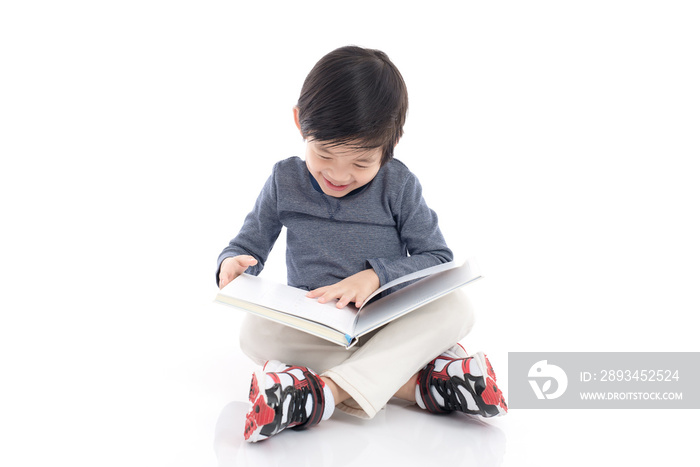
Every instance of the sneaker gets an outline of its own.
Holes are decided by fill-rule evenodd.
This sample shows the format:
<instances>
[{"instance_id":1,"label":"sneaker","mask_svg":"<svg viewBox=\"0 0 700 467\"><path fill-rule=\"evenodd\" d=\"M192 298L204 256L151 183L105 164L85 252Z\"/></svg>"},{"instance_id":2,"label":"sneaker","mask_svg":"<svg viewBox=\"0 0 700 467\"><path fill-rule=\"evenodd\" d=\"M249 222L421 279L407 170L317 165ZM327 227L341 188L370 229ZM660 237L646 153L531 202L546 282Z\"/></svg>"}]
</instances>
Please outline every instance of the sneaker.
<instances>
[{"instance_id":1,"label":"sneaker","mask_svg":"<svg viewBox=\"0 0 700 467\"><path fill-rule=\"evenodd\" d=\"M246 416L244 436L248 442L257 442L268 438L287 428L304 429L314 425L330 417L334 407L332 394L318 375L306 367L285 365L275 361L266 362L263 370L253 374L249 396L252 407Z\"/></svg>"},{"instance_id":2,"label":"sneaker","mask_svg":"<svg viewBox=\"0 0 700 467\"><path fill-rule=\"evenodd\" d=\"M504 396L496 384L496 377L490 362L483 353L479 352L472 356L465 358L454 358L447 354L442 354L432 361L419 373L416 390L416 400L420 407L434 413L447 413L456 411L488 417L504 415L507 411L507 407Z\"/></svg>"}]
</instances>

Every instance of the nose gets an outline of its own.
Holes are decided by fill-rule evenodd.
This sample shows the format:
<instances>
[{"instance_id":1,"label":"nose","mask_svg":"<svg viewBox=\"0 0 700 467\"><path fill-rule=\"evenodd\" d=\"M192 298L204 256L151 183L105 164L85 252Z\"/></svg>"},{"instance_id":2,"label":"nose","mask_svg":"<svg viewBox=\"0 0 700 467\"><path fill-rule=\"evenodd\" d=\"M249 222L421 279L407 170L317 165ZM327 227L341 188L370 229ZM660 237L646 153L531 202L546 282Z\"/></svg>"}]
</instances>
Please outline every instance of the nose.
<instances>
[{"instance_id":1,"label":"nose","mask_svg":"<svg viewBox=\"0 0 700 467\"><path fill-rule=\"evenodd\" d=\"M349 183L350 175L348 171L336 166L333 166L328 168L325 172L324 177L325 175L328 180L337 185L344 185Z\"/></svg>"}]
</instances>

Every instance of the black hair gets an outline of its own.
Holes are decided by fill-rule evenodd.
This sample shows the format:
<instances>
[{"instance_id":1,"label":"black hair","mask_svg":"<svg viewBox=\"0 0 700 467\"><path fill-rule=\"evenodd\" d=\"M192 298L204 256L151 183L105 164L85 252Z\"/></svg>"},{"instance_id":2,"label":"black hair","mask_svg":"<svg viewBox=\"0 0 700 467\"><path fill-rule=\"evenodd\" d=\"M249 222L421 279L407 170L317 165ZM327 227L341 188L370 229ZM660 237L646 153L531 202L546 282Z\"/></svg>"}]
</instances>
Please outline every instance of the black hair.
<instances>
[{"instance_id":1,"label":"black hair","mask_svg":"<svg viewBox=\"0 0 700 467\"><path fill-rule=\"evenodd\" d=\"M408 97L405 83L399 71L384 52L353 46L346 46L332 51L319 60L305 79L297 105L302 135L330 146L347 145L354 148L382 148L382 166L393 157L393 149L401 137L408 107Z\"/></svg>"}]
</instances>

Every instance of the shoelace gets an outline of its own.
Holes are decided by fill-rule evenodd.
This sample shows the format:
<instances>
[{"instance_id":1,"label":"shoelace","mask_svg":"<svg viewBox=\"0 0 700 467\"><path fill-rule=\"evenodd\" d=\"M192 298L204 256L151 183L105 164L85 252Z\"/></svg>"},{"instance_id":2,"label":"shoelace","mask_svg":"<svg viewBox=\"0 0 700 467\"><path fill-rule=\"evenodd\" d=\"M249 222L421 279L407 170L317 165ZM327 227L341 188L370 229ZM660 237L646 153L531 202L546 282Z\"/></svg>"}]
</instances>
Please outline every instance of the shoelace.
<instances>
[{"instance_id":1,"label":"shoelace","mask_svg":"<svg viewBox=\"0 0 700 467\"><path fill-rule=\"evenodd\" d=\"M277 409L274 421L264 431L272 435L285 428L294 428L301 429L318 423L321 419L323 409L317 405L323 405L323 389L316 379L316 375L304 370L304 376L307 384L302 386L295 377L294 383L283 388L280 383L276 383L270 388L266 389L268 403ZM287 414L283 413L283 406L288 397L290 398ZM311 405L311 413L307 413L306 408L310 397L312 398Z\"/></svg>"},{"instance_id":2,"label":"shoelace","mask_svg":"<svg viewBox=\"0 0 700 467\"><path fill-rule=\"evenodd\" d=\"M281 400L286 401L288 397L292 397L289 406L289 412L287 418L288 422L287 427L303 426L308 420L309 416L306 412L306 408L308 400L311 395L311 392L307 386L296 388L292 386L289 386L283 390Z\"/></svg>"},{"instance_id":3,"label":"shoelace","mask_svg":"<svg viewBox=\"0 0 700 467\"><path fill-rule=\"evenodd\" d=\"M435 388L437 393L443 398L443 408L449 411L453 411L457 410L464 411L468 409L467 401L464 395L459 389L459 387L464 387L476 400L476 395L470 384L463 378L452 376L449 380L437 379L438 378L431 380L431 385Z\"/></svg>"}]
</instances>

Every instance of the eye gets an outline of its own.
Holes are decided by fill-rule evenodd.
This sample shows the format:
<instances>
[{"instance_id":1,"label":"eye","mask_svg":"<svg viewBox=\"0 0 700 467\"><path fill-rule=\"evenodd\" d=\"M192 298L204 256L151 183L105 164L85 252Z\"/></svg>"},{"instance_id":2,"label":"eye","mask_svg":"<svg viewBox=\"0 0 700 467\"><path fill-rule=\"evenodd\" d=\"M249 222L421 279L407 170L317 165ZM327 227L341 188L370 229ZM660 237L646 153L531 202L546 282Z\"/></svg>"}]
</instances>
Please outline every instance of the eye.
<instances>
[{"instance_id":1,"label":"eye","mask_svg":"<svg viewBox=\"0 0 700 467\"><path fill-rule=\"evenodd\" d=\"M323 160L330 160L331 158L320 154L316 154L317 156L318 157Z\"/></svg>"},{"instance_id":2,"label":"eye","mask_svg":"<svg viewBox=\"0 0 700 467\"><path fill-rule=\"evenodd\" d=\"M364 165L358 164L354 164L356 168L361 169L367 169L368 167Z\"/></svg>"}]
</instances>

